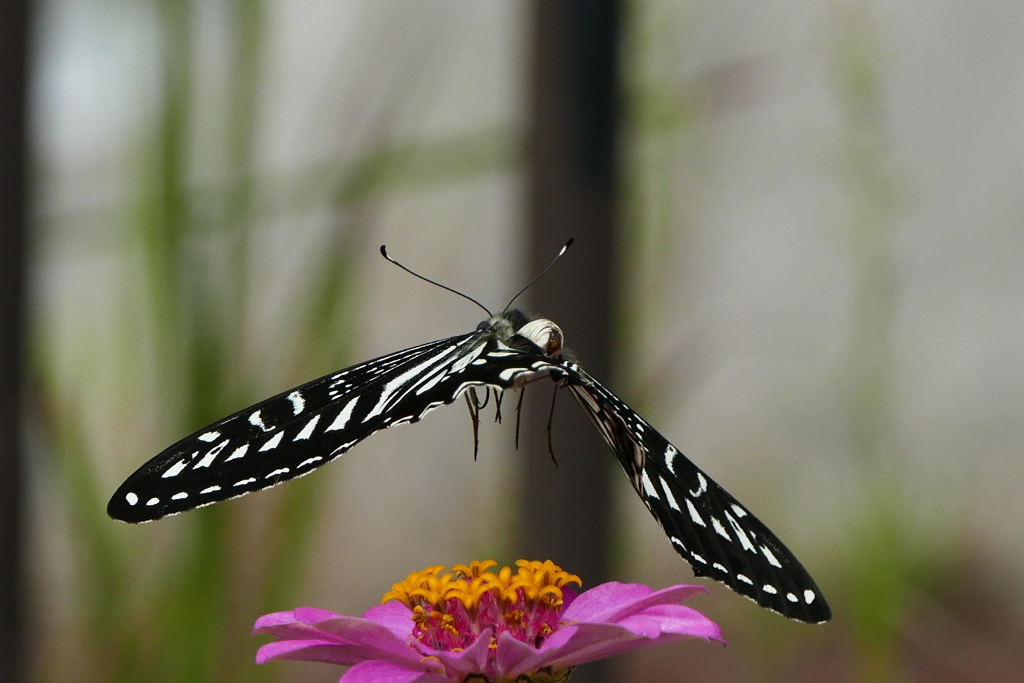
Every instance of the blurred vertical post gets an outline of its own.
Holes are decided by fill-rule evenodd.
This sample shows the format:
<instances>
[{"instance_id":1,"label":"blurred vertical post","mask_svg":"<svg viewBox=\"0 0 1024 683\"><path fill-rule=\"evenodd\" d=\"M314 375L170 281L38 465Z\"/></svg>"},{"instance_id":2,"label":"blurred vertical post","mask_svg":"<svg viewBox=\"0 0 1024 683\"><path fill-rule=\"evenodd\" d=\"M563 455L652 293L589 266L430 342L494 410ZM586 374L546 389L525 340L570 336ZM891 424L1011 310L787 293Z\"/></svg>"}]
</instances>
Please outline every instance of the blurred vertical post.
<instances>
[{"instance_id":1,"label":"blurred vertical post","mask_svg":"<svg viewBox=\"0 0 1024 683\"><path fill-rule=\"evenodd\" d=\"M613 256L617 221L619 88L617 59L621 17L618 0L535 0L533 10L528 156L528 218L530 225L529 265L534 274L546 265L570 236L578 240L571 251L528 295L532 310L559 323L566 335L566 344L578 353L582 363L599 378L610 376ZM530 390L523 422L527 464L520 520L525 524L523 549L529 559L552 559L583 578L587 586L607 579L609 559L610 477L614 463L588 421L565 391L560 393L551 436L558 465L556 470L549 455L546 429L551 396L543 383ZM576 677L591 681L608 679L602 666L591 666Z\"/></svg>"},{"instance_id":2,"label":"blurred vertical post","mask_svg":"<svg viewBox=\"0 0 1024 683\"><path fill-rule=\"evenodd\" d=\"M0 28L0 125L0 680L14 683L23 679L25 671L21 559L21 528L22 485L20 410L21 374L23 352L25 255L27 212L27 151L26 98L27 84L29 0L9 0Z\"/></svg>"}]
</instances>

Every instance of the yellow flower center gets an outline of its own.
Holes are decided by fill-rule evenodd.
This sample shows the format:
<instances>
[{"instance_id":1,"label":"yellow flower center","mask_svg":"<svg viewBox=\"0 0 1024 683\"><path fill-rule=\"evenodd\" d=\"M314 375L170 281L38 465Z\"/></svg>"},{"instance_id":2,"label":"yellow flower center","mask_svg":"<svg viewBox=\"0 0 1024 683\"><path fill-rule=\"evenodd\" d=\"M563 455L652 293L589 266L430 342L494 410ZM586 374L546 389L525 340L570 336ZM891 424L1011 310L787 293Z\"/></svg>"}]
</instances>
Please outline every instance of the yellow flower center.
<instances>
[{"instance_id":1,"label":"yellow flower center","mask_svg":"<svg viewBox=\"0 0 1024 683\"><path fill-rule=\"evenodd\" d=\"M394 584L391 590L382 597L382 604L396 599L414 611L414 620L435 612L445 614L450 600L458 600L469 614L479 609L483 597L489 594L496 598L498 606L510 621L522 621L524 612L515 608L524 602L530 610L540 605L557 610L563 605L563 587L571 583L581 586L582 582L578 576L565 571L549 560L543 562L522 560L515 562L519 570L514 574L507 565L496 572L488 571L498 563L496 561L474 561L469 565L454 565L451 572L445 572L443 566L433 566L410 574L404 581Z\"/></svg>"},{"instance_id":2,"label":"yellow flower center","mask_svg":"<svg viewBox=\"0 0 1024 683\"><path fill-rule=\"evenodd\" d=\"M436 649L447 651L456 651L468 647L488 628L491 632L491 650L496 649L499 635L506 633L537 648L559 625L559 614L565 603L564 588L570 584L581 586L580 578L563 570L551 561L516 561L516 571L506 565L498 570L495 560L453 566L450 572L442 566L429 567L411 574L382 597L382 603L396 599L412 610L413 638Z\"/></svg>"}]
</instances>

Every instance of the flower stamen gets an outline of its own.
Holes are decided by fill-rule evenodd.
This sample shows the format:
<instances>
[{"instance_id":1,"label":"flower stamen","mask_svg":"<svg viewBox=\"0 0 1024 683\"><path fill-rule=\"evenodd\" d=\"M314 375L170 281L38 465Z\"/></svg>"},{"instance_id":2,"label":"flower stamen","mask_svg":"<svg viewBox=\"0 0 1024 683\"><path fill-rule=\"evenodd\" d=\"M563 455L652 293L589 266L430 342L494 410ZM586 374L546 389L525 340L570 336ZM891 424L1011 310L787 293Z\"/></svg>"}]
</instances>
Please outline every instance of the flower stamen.
<instances>
[{"instance_id":1,"label":"flower stamen","mask_svg":"<svg viewBox=\"0 0 1024 683\"><path fill-rule=\"evenodd\" d=\"M492 648L497 647L497 638L503 633L536 646L557 629L559 624L558 615L565 603L563 588L570 584L582 585L579 577L566 572L549 560L544 562L520 560L516 563L517 571L507 566L490 571L498 565L493 559L456 565L449 572L442 566L429 567L411 574L382 597L382 603L397 599L411 609L414 626L411 636L420 642L441 650L454 651L467 648L486 627L492 630Z\"/></svg>"}]
</instances>

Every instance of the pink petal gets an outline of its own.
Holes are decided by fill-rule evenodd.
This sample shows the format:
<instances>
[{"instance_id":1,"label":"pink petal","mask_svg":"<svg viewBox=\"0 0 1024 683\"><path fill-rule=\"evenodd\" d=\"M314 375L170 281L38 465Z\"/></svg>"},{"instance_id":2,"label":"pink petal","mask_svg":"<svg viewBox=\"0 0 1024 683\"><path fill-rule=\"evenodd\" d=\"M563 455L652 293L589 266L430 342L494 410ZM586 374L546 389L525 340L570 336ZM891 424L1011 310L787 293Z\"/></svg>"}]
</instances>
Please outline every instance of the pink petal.
<instances>
[{"instance_id":1,"label":"pink petal","mask_svg":"<svg viewBox=\"0 0 1024 683\"><path fill-rule=\"evenodd\" d=\"M539 650L508 637L498 639L497 663L500 675L511 678L547 666L558 669L600 659L632 650L692 638L722 641L720 628L712 621L692 608L675 603L705 590L699 586L678 586L659 591L641 585L612 583L599 586L580 595L571 609L567 608L563 615L565 621L577 620L563 626L549 637ZM614 622L599 623L600 617Z\"/></svg>"},{"instance_id":2,"label":"pink petal","mask_svg":"<svg viewBox=\"0 0 1024 683\"><path fill-rule=\"evenodd\" d=\"M338 683L450 683L452 679L446 676L412 669L388 662L376 661L367 661L352 667L341 678Z\"/></svg>"},{"instance_id":3,"label":"pink petal","mask_svg":"<svg viewBox=\"0 0 1024 683\"><path fill-rule=\"evenodd\" d=\"M662 604L678 604L697 594L709 592L706 587L693 585L676 585L658 591L641 584L624 584L617 582L609 582L594 587L580 595L562 614L562 620L566 622L614 622L631 615L651 605Z\"/></svg>"},{"instance_id":4,"label":"pink petal","mask_svg":"<svg viewBox=\"0 0 1024 683\"><path fill-rule=\"evenodd\" d=\"M546 651L539 650L518 640L506 633L502 633L498 638L497 642L496 663L499 676L510 678L539 669L547 660L554 656Z\"/></svg>"},{"instance_id":5,"label":"pink petal","mask_svg":"<svg viewBox=\"0 0 1024 683\"><path fill-rule=\"evenodd\" d=\"M256 622L255 632L274 635L282 640L260 647L257 660L261 663L274 659L299 659L349 665L368 660L379 659L402 664L412 663L418 669L421 655L410 646L405 635L396 633L387 627L367 619L343 616L321 610L302 608L294 611L295 620L288 622L284 612L262 617ZM305 620L326 617L311 623ZM289 645L298 642L295 647Z\"/></svg>"},{"instance_id":6,"label":"pink petal","mask_svg":"<svg viewBox=\"0 0 1024 683\"><path fill-rule=\"evenodd\" d=\"M253 635L260 634L269 634L281 637L301 637L305 634L316 633L316 629L311 625L316 622L302 619L296 614L305 610L314 611L313 608L300 608L299 610L278 612L272 613L259 617L253 626ZM325 610L314 610L322 615L318 618L328 618L339 615Z\"/></svg>"},{"instance_id":7,"label":"pink petal","mask_svg":"<svg viewBox=\"0 0 1024 683\"><path fill-rule=\"evenodd\" d=\"M582 634L578 625L563 627L550 636L540 650L509 637L504 641L499 636L497 658L497 664L500 675L513 679L517 676L548 666L559 668L589 662L608 656L605 652L614 653L636 648L629 646L640 638L625 629L611 625L591 625Z\"/></svg>"},{"instance_id":8,"label":"pink petal","mask_svg":"<svg viewBox=\"0 0 1024 683\"><path fill-rule=\"evenodd\" d=\"M653 639L639 636L620 626L608 624L581 624L568 628L567 636L560 645L557 641L553 643L551 649L546 651L547 656L544 665L558 668L593 661L636 649L640 649L667 642L685 639L689 636L676 635Z\"/></svg>"},{"instance_id":9,"label":"pink petal","mask_svg":"<svg viewBox=\"0 0 1024 683\"><path fill-rule=\"evenodd\" d=\"M331 611L319 608L301 607L292 611L296 619L307 623L311 624L340 615Z\"/></svg>"},{"instance_id":10,"label":"pink petal","mask_svg":"<svg viewBox=\"0 0 1024 683\"><path fill-rule=\"evenodd\" d=\"M544 667L558 669L598 660L625 652L695 637L688 634L666 633L656 638L649 638L636 634L621 626L609 624L581 624L564 627L551 636L539 651L525 644L510 640L506 645L500 642L497 656L499 673L510 678Z\"/></svg>"},{"instance_id":11,"label":"pink petal","mask_svg":"<svg viewBox=\"0 0 1024 683\"><path fill-rule=\"evenodd\" d=\"M342 645L328 641L314 639L302 640L293 639L272 642L261 646L256 655L256 663L262 664L275 660L314 661L347 666L355 664L366 659L361 653L353 651L361 648Z\"/></svg>"},{"instance_id":12,"label":"pink petal","mask_svg":"<svg viewBox=\"0 0 1024 683\"><path fill-rule=\"evenodd\" d=\"M656 638L664 634L672 634L714 640L724 643L719 626L698 611L684 605L669 604L650 606L639 613L620 620L616 623L636 634L651 638Z\"/></svg>"},{"instance_id":13,"label":"pink petal","mask_svg":"<svg viewBox=\"0 0 1024 683\"><path fill-rule=\"evenodd\" d=\"M405 605L397 601L390 601L386 604L377 605L364 612L362 618L384 626L400 637L407 640L411 635L413 628L412 611Z\"/></svg>"},{"instance_id":14,"label":"pink petal","mask_svg":"<svg viewBox=\"0 0 1024 683\"><path fill-rule=\"evenodd\" d=\"M330 643L351 645L352 643L337 635L328 633L318 628L314 625L299 621L293 621L288 623L270 624L271 625L257 623L252 635L272 635L281 640L322 640Z\"/></svg>"},{"instance_id":15,"label":"pink petal","mask_svg":"<svg viewBox=\"0 0 1024 683\"><path fill-rule=\"evenodd\" d=\"M490 643L493 631L489 628L483 630L476 640L467 648L460 652L454 652L438 651L422 645L418 646L420 652L426 655L433 656L443 663L449 673L451 673L454 680L461 680L471 673L486 673Z\"/></svg>"}]
</instances>

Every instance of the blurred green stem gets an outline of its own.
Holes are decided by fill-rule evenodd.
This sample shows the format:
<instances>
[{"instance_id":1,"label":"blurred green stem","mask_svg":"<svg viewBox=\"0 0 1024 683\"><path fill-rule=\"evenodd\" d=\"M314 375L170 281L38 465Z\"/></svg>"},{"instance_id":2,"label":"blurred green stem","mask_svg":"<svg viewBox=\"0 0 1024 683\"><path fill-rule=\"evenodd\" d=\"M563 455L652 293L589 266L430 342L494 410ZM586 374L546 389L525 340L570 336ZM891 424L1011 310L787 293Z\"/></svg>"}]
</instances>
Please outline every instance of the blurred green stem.
<instances>
[{"instance_id":1,"label":"blurred green stem","mask_svg":"<svg viewBox=\"0 0 1024 683\"><path fill-rule=\"evenodd\" d=\"M912 542L914 527L906 501L906 482L903 475L904 458L897 440L893 393L895 372L893 343L900 289L898 266L892 253L898 192L885 129L884 52L868 5L844 4L835 15L832 73L843 118L841 177L846 186L851 206L848 235L853 286L846 380L851 446L859 461L862 491L861 509L853 519L848 611L861 650L859 680L868 683L898 681L905 678L900 647L902 624L909 597L909 582L918 562Z\"/></svg>"}]
</instances>

